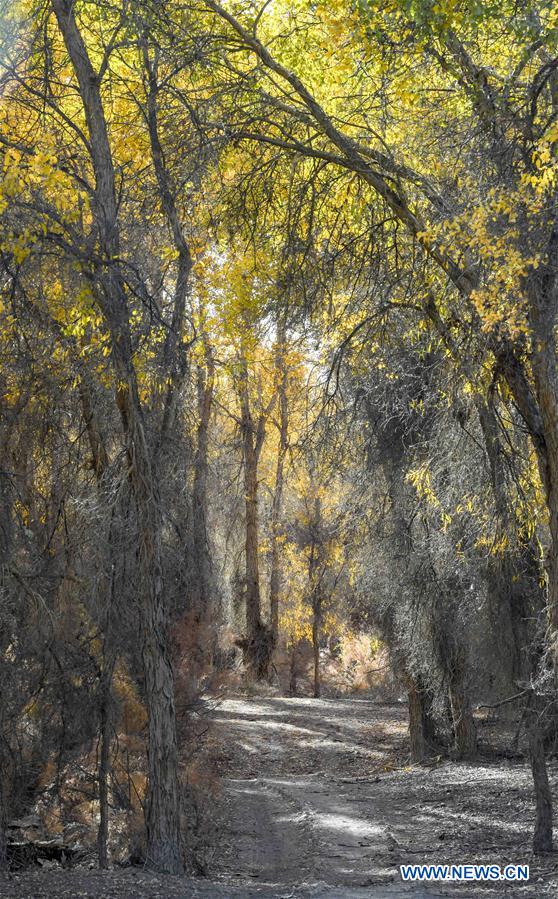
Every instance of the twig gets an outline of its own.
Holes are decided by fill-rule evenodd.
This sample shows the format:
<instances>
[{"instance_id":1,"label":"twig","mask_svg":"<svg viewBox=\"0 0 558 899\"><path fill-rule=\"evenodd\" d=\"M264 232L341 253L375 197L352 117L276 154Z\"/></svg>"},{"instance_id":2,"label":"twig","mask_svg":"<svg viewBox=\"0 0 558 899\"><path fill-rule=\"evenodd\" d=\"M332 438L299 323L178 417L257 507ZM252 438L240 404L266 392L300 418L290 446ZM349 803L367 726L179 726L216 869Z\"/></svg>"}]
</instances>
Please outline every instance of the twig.
<instances>
[{"instance_id":1,"label":"twig","mask_svg":"<svg viewBox=\"0 0 558 899\"><path fill-rule=\"evenodd\" d=\"M490 705L486 704L479 705L474 709L477 711L483 709L494 709L513 701L529 693L530 692L529 688L522 691L495 704Z\"/></svg>"}]
</instances>

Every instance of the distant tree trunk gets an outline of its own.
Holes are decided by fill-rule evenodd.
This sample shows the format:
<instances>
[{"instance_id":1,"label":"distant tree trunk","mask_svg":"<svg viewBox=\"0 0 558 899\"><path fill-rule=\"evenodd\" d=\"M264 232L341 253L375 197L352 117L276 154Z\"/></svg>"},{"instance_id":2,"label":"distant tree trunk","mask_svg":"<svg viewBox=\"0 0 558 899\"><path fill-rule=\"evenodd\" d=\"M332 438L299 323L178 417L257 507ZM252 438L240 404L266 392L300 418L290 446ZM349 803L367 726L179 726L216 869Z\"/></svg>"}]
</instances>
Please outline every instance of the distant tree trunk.
<instances>
[{"instance_id":1,"label":"distant tree trunk","mask_svg":"<svg viewBox=\"0 0 558 899\"><path fill-rule=\"evenodd\" d=\"M208 622L212 616L211 577L211 563L209 549L207 527L207 494L209 429L213 399L214 381L214 363L210 353L206 353L207 371L198 370L198 414L197 443L194 464L193 497L193 540L197 571L197 612L201 620Z\"/></svg>"},{"instance_id":2,"label":"distant tree trunk","mask_svg":"<svg viewBox=\"0 0 558 899\"><path fill-rule=\"evenodd\" d=\"M285 356L286 350L286 335L285 320L283 315L278 326L276 360L277 371L279 376L278 381L279 413L280 417L279 426L279 444L277 454L275 481L271 518L271 539L269 595L271 628L273 643L277 645L279 633L279 598L281 586L281 566L279 537L282 511L284 468L288 445L288 397L287 392L288 374Z\"/></svg>"},{"instance_id":3,"label":"distant tree trunk","mask_svg":"<svg viewBox=\"0 0 558 899\"><path fill-rule=\"evenodd\" d=\"M243 642L245 656L249 670L258 679L265 679L268 675L272 649L271 631L263 624L261 617L261 606L259 560L258 487L258 462L265 435L265 423L271 407L261 412L256 426L251 411L248 380L248 363L243 347L240 356L240 371L238 386L241 414L245 501L245 573L246 625L247 631L246 638Z\"/></svg>"},{"instance_id":4,"label":"distant tree trunk","mask_svg":"<svg viewBox=\"0 0 558 899\"><path fill-rule=\"evenodd\" d=\"M51 0L51 4L77 79L86 119L95 185L93 208L99 244L99 259L97 275L99 304L111 336L112 359L117 383L116 400L121 416L128 458L130 484L136 505L139 534L138 557L140 604L140 629L148 719L147 863L150 867L171 873L180 873L183 869L180 833L178 766L173 677L167 642L167 620L163 581L161 539L162 523L157 469L149 450L133 357L127 294L120 266L120 241L116 181L98 74L93 67L75 18L75 8L71 0Z\"/></svg>"},{"instance_id":5,"label":"distant tree trunk","mask_svg":"<svg viewBox=\"0 0 558 899\"><path fill-rule=\"evenodd\" d=\"M295 642L292 647L290 655L289 686L289 692L291 696L296 696L298 688L298 650L297 645Z\"/></svg>"},{"instance_id":6,"label":"distant tree trunk","mask_svg":"<svg viewBox=\"0 0 558 899\"><path fill-rule=\"evenodd\" d=\"M246 618L248 639L252 642L253 661L259 668L257 657L261 626L261 609L259 563L258 491L257 457L248 428L245 433L244 446L244 476L245 498L245 555L246 577L245 586L246 594Z\"/></svg>"},{"instance_id":7,"label":"distant tree trunk","mask_svg":"<svg viewBox=\"0 0 558 899\"><path fill-rule=\"evenodd\" d=\"M314 600L313 607L312 637L313 651L313 693L316 698L320 697L321 689L320 664L320 638L321 616L321 596L317 595Z\"/></svg>"},{"instance_id":8,"label":"distant tree trunk","mask_svg":"<svg viewBox=\"0 0 558 899\"><path fill-rule=\"evenodd\" d=\"M449 694L454 734L454 746L457 757L462 759L475 757L477 750L477 731L472 712L469 696L466 687L462 669L451 676L449 687Z\"/></svg>"},{"instance_id":9,"label":"distant tree trunk","mask_svg":"<svg viewBox=\"0 0 558 899\"><path fill-rule=\"evenodd\" d=\"M314 508L311 523L311 539L308 569L308 575L312 606L312 635L313 657L313 689L314 697L319 698L321 690L320 665L320 639L322 619L322 606L323 602L321 581L322 575L322 564L323 548L321 540L321 501L319 495L315 495Z\"/></svg>"}]
</instances>

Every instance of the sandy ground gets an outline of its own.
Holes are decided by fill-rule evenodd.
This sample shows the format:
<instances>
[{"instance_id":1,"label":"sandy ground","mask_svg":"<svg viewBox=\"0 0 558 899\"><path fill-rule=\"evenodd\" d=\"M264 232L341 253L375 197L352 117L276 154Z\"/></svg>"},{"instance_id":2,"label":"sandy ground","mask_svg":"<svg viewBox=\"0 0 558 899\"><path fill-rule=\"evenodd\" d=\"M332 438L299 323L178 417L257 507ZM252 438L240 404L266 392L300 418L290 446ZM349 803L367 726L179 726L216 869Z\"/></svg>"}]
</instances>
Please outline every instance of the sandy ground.
<instances>
[{"instance_id":1,"label":"sandy ground","mask_svg":"<svg viewBox=\"0 0 558 899\"><path fill-rule=\"evenodd\" d=\"M0 882L0 896L27 899L86 897L101 899L135 899L141 897L245 897L367 899L414 896L429 899L446 896L475 897L549 897L558 895L558 854L536 862L529 850L533 809L529 769L522 759L497 758L487 751L475 765L440 760L428 766L409 766L405 710L402 706L355 699L291 699L269 696L254 698L239 697L222 700L211 713L214 722L207 754L216 761L222 785L218 811L220 830L207 879L158 877L139 870L104 872L81 870L32 871ZM528 884L402 884L398 865L408 863L530 864L532 876Z\"/></svg>"}]
</instances>

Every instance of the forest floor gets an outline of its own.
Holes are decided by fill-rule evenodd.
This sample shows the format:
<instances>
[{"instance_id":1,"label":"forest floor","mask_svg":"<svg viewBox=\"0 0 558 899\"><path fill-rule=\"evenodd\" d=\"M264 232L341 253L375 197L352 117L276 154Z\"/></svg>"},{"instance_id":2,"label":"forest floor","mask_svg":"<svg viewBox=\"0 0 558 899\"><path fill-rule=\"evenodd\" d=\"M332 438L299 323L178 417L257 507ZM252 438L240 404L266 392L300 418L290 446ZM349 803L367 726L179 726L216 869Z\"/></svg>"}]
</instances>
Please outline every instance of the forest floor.
<instances>
[{"instance_id":1,"label":"forest floor","mask_svg":"<svg viewBox=\"0 0 558 899\"><path fill-rule=\"evenodd\" d=\"M529 767L521 757L508 757L494 746L495 725L480 721L481 756L473 765L440 759L424 766L409 766L405 706L362 699L281 698L275 695L229 697L211 706L212 725L206 751L220 775L217 815L220 838L209 859L207 878L158 877L137 869L102 872L83 869L24 872L0 883L0 896L24 899L89 897L99 899L218 897L293 899L318 896L339 899L387 899L452 897L551 897L558 893L558 853L536 862L529 851L533 812ZM530 864L530 883L402 884L398 865L415 863Z\"/></svg>"}]
</instances>

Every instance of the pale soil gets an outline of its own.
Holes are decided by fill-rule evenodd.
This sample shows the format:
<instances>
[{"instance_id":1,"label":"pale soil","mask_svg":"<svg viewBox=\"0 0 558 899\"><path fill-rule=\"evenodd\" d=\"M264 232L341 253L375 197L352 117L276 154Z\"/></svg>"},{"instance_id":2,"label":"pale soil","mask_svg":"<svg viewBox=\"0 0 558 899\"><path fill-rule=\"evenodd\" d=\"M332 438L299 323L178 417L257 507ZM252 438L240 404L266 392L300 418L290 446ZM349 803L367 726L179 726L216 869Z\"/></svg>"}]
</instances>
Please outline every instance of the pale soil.
<instances>
[{"instance_id":1,"label":"pale soil","mask_svg":"<svg viewBox=\"0 0 558 899\"><path fill-rule=\"evenodd\" d=\"M206 879L159 877L137 870L103 872L83 870L32 871L0 882L0 896L27 899L88 897L99 899L135 899L141 897L245 897L367 899L414 896L429 899L446 896L473 897L549 897L558 895L558 855L535 862L528 851L533 811L529 770L524 760L496 758L487 751L475 765L442 760L427 767L409 767L405 707L355 699L288 699L271 695L252 698L240 697L224 699L210 712L214 722L207 756L214 759L222 782L218 803L219 839L210 860ZM399 863L440 863L531 864L530 884L409 885L400 883Z\"/></svg>"}]
</instances>

